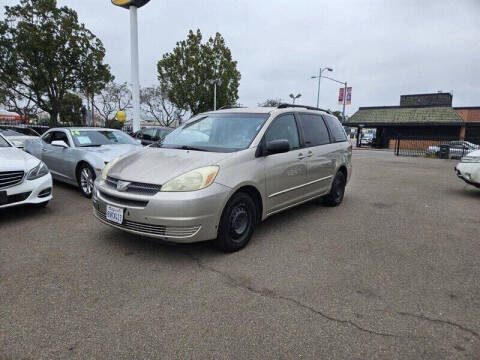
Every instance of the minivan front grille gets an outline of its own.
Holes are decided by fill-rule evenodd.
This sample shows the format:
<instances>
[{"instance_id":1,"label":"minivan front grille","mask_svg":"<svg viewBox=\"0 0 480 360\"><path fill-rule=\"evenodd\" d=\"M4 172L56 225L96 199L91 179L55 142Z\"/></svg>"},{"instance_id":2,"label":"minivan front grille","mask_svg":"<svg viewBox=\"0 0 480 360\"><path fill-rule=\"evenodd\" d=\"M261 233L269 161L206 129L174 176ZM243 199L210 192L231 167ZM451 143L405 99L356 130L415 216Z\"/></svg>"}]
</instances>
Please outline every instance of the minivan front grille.
<instances>
[{"instance_id":1,"label":"minivan front grille","mask_svg":"<svg viewBox=\"0 0 480 360\"><path fill-rule=\"evenodd\" d=\"M24 176L24 171L8 171L6 172L0 172L0 189L9 187L17 185L21 183L22 183Z\"/></svg>"},{"instance_id":2,"label":"minivan front grille","mask_svg":"<svg viewBox=\"0 0 480 360\"><path fill-rule=\"evenodd\" d=\"M134 193L139 194L154 195L160 191L162 186L157 184L152 184L135 182L131 182L128 186L126 192ZM106 184L111 188L116 189L119 179L114 178L109 176L106 181Z\"/></svg>"},{"instance_id":3,"label":"minivan front grille","mask_svg":"<svg viewBox=\"0 0 480 360\"><path fill-rule=\"evenodd\" d=\"M104 199L105 201L114 203L115 204L127 207L137 207L144 208L148 205L148 201L129 199L124 198L111 195L99 190L98 192L100 197Z\"/></svg>"}]
</instances>

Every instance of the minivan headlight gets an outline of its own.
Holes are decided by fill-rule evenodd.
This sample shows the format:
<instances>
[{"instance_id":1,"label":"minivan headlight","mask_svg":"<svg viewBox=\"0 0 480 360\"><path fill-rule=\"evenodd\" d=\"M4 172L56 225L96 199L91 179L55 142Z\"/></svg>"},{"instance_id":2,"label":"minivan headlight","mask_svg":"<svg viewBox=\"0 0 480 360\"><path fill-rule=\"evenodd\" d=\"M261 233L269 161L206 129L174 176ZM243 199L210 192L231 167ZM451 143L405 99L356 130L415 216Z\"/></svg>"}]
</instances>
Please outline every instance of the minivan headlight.
<instances>
[{"instance_id":1,"label":"minivan headlight","mask_svg":"<svg viewBox=\"0 0 480 360\"><path fill-rule=\"evenodd\" d=\"M168 192L183 192L200 190L205 188L212 184L218 174L219 168L218 166L208 166L193 170L189 172L179 176L169 181L162 186L161 191Z\"/></svg>"},{"instance_id":2,"label":"minivan headlight","mask_svg":"<svg viewBox=\"0 0 480 360\"><path fill-rule=\"evenodd\" d=\"M48 174L50 172L49 171L46 165L41 161L40 160L39 164L29 171L27 176L27 180L34 180L44 176Z\"/></svg>"},{"instance_id":3,"label":"minivan headlight","mask_svg":"<svg viewBox=\"0 0 480 360\"><path fill-rule=\"evenodd\" d=\"M113 165L117 162L118 162L119 158L114 158L114 159L107 163L104 167L101 174L101 178L104 180L107 180L108 173Z\"/></svg>"}]
</instances>

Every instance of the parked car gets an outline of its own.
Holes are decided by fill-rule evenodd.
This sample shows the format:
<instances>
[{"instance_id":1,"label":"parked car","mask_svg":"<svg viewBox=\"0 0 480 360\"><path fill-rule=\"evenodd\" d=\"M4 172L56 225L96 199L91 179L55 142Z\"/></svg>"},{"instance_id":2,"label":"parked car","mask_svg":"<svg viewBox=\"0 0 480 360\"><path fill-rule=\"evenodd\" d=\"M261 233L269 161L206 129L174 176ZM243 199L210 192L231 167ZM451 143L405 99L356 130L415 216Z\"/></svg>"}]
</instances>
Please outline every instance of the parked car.
<instances>
[{"instance_id":1,"label":"parked car","mask_svg":"<svg viewBox=\"0 0 480 360\"><path fill-rule=\"evenodd\" d=\"M471 152L466 156L461 159L461 162L456 165L455 169L457 176L468 184L475 186L480 189L480 150L475 151Z\"/></svg>"},{"instance_id":2,"label":"parked car","mask_svg":"<svg viewBox=\"0 0 480 360\"><path fill-rule=\"evenodd\" d=\"M174 242L193 242L214 239L217 246L225 251L235 251L244 247L250 239L256 223L278 212L313 199L322 199L327 205L336 206L342 202L346 185L351 173L351 146L339 121L332 115L308 107L281 105L277 108L258 108L228 109L205 113L196 117L166 136L162 144L144 148L140 151L111 161L96 180L93 201L95 216L103 223L132 233Z\"/></svg>"},{"instance_id":3,"label":"parked car","mask_svg":"<svg viewBox=\"0 0 480 360\"><path fill-rule=\"evenodd\" d=\"M460 159L462 157L466 155L470 152L480 149L480 146L467 141L452 141L438 146L436 145L427 147L427 153L429 154L438 156L440 153L440 146L448 146L449 148L450 158L456 158Z\"/></svg>"},{"instance_id":4,"label":"parked car","mask_svg":"<svg viewBox=\"0 0 480 360\"><path fill-rule=\"evenodd\" d=\"M15 147L23 149L25 140L30 139L38 138L41 136L37 132L32 129L12 126L4 127L3 125L0 129L0 133L10 141Z\"/></svg>"},{"instance_id":5,"label":"parked car","mask_svg":"<svg viewBox=\"0 0 480 360\"><path fill-rule=\"evenodd\" d=\"M53 128L48 131L40 138L36 140L26 140L25 145L25 151L44 161L50 170L54 179L78 186L84 196L91 197L95 178L100 175L105 165L114 158L133 152L141 148L140 144L133 138L119 130L99 128Z\"/></svg>"},{"instance_id":6,"label":"parked car","mask_svg":"<svg viewBox=\"0 0 480 360\"><path fill-rule=\"evenodd\" d=\"M135 133L131 136L141 141L142 145L148 146L163 139L167 135L175 129L167 127L146 127Z\"/></svg>"},{"instance_id":7,"label":"parked car","mask_svg":"<svg viewBox=\"0 0 480 360\"><path fill-rule=\"evenodd\" d=\"M46 165L34 157L17 148L0 133L0 208L3 208L27 204L31 204L38 207L45 207L52 198L52 178Z\"/></svg>"},{"instance_id":8,"label":"parked car","mask_svg":"<svg viewBox=\"0 0 480 360\"><path fill-rule=\"evenodd\" d=\"M368 134L364 134L361 139L361 145L369 146L372 145L373 141L373 134L367 133Z\"/></svg>"}]
</instances>

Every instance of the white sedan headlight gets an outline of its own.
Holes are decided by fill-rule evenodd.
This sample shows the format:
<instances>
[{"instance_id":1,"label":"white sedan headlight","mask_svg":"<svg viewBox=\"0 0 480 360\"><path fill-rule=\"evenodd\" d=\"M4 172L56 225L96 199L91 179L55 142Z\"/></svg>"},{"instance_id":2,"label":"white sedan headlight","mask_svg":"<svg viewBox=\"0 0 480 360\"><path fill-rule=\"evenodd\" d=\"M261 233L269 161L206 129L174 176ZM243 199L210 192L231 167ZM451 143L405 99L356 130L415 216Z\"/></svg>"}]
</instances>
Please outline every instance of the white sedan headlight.
<instances>
[{"instance_id":1,"label":"white sedan headlight","mask_svg":"<svg viewBox=\"0 0 480 360\"><path fill-rule=\"evenodd\" d=\"M196 169L172 179L162 186L161 191L166 192L183 192L200 190L205 188L212 184L218 174L219 168L218 166L209 166Z\"/></svg>"},{"instance_id":2,"label":"white sedan headlight","mask_svg":"<svg viewBox=\"0 0 480 360\"><path fill-rule=\"evenodd\" d=\"M41 161L40 161L38 165L29 171L27 176L27 180L34 180L42 177L48 174L50 172L49 171L46 165Z\"/></svg>"},{"instance_id":3,"label":"white sedan headlight","mask_svg":"<svg viewBox=\"0 0 480 360\"><path fill-rule=\"evenodd\" d=\"M118 162L119 158L114 158L114 159L107 163L104 167L102 171L101 177L103 180L107 180L108 173L112 166L117 162Z\"/></svg>"}]
</instances>

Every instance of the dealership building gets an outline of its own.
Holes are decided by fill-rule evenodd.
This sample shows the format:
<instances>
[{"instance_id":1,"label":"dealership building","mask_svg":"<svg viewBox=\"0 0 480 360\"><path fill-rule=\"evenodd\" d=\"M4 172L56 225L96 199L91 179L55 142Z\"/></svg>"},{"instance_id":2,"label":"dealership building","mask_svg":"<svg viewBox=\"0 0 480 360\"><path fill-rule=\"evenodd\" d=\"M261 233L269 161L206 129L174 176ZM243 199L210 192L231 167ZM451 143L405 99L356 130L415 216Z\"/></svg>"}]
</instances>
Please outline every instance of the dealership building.
<instances>
[{"instance_id":1,"label":"dealership building","mask_svg":"<svg viewBox=\"0 0 480 360\"><path fill-rule=\"evenodd\" d=\"M449 93L432 93L428 94L400 95L400 106L384 106L360 107L358 111L348 119L344 125L360 129L376 129L376 137L375 146L382 148L393 148L397 139L452 140L464 140L480 144L480 107L452 107L453 96Z\"/></svg>"}]
</instances>

